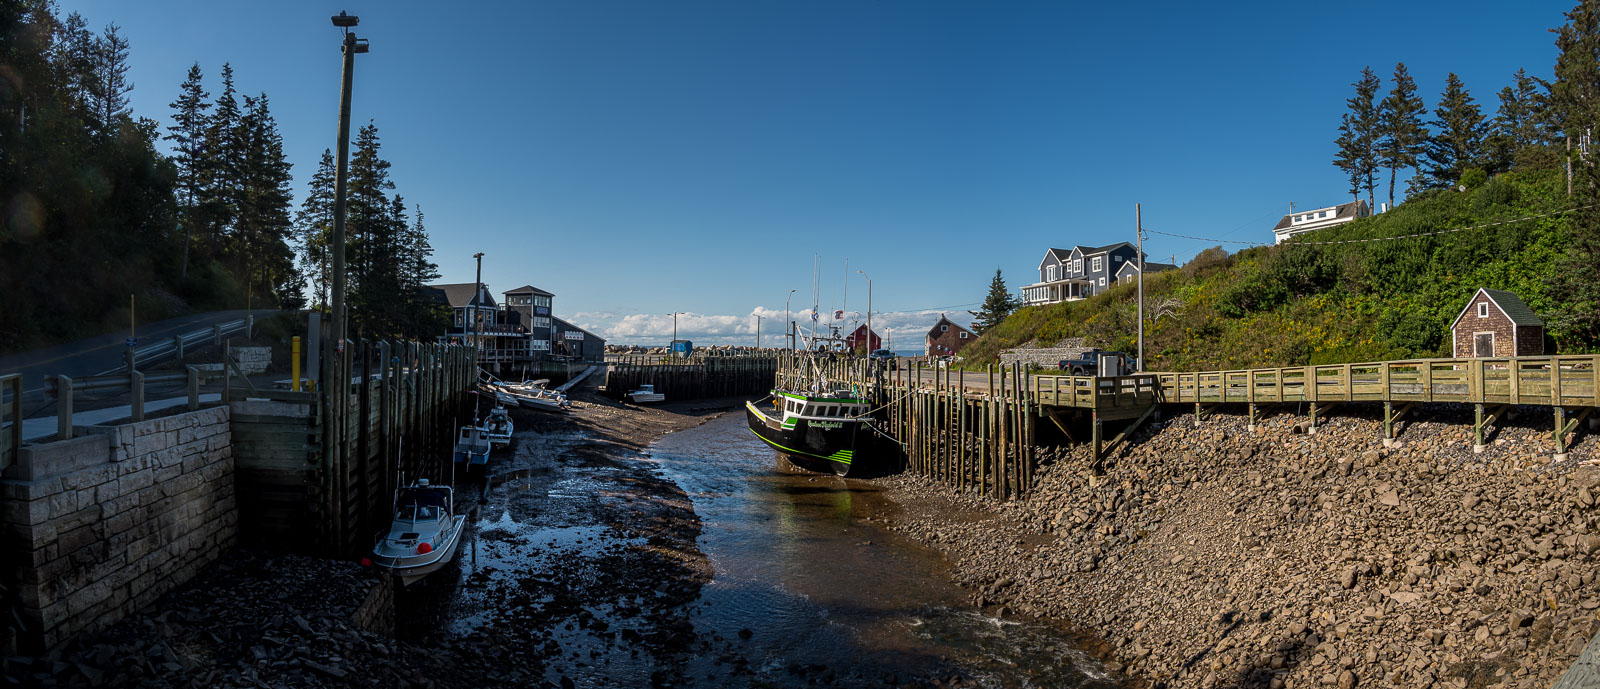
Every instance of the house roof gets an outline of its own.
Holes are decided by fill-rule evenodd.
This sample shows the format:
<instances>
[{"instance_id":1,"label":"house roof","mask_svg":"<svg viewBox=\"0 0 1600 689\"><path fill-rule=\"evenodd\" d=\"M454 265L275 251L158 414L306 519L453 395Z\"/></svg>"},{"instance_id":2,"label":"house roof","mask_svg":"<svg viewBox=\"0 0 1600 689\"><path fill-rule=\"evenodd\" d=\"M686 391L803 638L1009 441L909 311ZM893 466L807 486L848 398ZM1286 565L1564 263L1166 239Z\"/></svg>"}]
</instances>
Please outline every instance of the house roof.
<instances>
[{"instance_id":1,"label":"house roof","mask_svg":"<svg viewBox=\"0 0 1600 689\"><path fill-rule=\"evenodd\" d=\"M947 324L953 326L957 329L971 333L970 329L964 327L950 320L942 313L940 319L929 329L927 337L937 337L940 324Z\"/></svg>"},{"instance_id":2,"label":"house roof","mask_svg":"<svg viewBox=\"0 0 1600 689\"><path fill-rule=\"evenodd\" d=\"M455 284L426 285L426 289L435 289L443 292L450 306L454 308L464 308L478 304L478 296L474 296L474 289L477 283L459 283ZM482 296L488 297L487 301L482 305L493 306L494 302L493 298L487 294L487 289Z\"/></svg>"},{"instance_id":3,"label":"house roof","mask_svg":"<svg viewBox=\"0 0 1600 689\"><path fill-rule=\"evenodd\" d=\"M1476 300L1477 294L1482 293L1488 296L1492 303L1517 326L1543 326L1544 323L1531 308L1516 295L1508 291L1484 288L1480 288L1467 303L1450 326L1452 331Z\"/></svg>"},{"instance_id":4,"label":"house roof","mask_svg":"<svg viewBox=\"0 0 1600 689\"><path fill-rule=\"evenodd\" d=\"M1161 272L1174 269L1178 266L1174 264L1145 261L1143 266L1150 272ZM1124 271L1131 269L1137 271L1139 268L1138 261L1130 260L1124 262L1121 268L1117 271L1119 275Z\"/></svg>"},{"instance_id":5,"label":"house roof","mask_svg":"<svg viewBox=\"0 0 1600 689\"><path fill-rule=\"evenodd\" d=\"M592 332L558 317L553 317L553 321L559 330L572 330L584 332L587 336L604 341L604 339Z\"/></svg>"},{"instance_id":6,"label":"house roof","mask_svg":"<svg viewBox=\"0 0 1600 689\"><path fill-rule=\"evenodd\" d=\"M1362 217L1369 214L1367 205L1365 201L1354 201L1335 206L1336 212L1332 219ZM1297 213L1291 213L1283 216L1273 229L1275 231L1292 228L1292 216ZM1323 209L1312 209L1300 213L1311 212Z\"/></svg>"},{"instance_id":7,"label":"house roof","mask_svg":"<svg viewBox=\"0 0 1600 689\"><path fill-rule=\"evenodd\" d=\"M508 290L502 293L508 295L515 294L531 294L539 296L549 296L553 298L554 294L529 285L526 285L512 290Z\"/></svg>"},{"instance_id":8,"label":"house roof","mask_svg":"<svg viewBox=\"0 0 1600 689\"><path fill-rule=\"evenodd\" d=\"M864 331L866 330L866 325L862 324L846 336L849 339L853 339L865 337ZM881 337L874 330L873 337L877 337L881 339Z\"/></svg>"},{"instance_id":9,"label":"house roof","mask_svg":"<svg viewBox=\"0 0 1600 689\"><path fill-rule=\"evenodd\" d=\"M1079 245L1074 248L1083 255L1088 256L1107 252L1126 245L1129 249L1134 248L1126 241L1098 247L1092 247Z\"/></svg>"}]
</instances>

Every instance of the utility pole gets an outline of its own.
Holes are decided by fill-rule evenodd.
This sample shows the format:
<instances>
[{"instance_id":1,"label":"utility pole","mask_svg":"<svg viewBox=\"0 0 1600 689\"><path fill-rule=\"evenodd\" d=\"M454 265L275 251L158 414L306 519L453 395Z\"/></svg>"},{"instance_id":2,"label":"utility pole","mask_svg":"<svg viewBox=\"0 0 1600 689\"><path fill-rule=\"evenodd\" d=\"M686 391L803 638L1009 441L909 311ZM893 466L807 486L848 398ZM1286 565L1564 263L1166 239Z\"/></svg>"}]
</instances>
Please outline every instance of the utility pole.
<instances>
[{"instance_id":1,"label":"utility pole","mask_svg":"<svg viewBox=\"0 0 1600 689\"><path fill-rule=\"evenodd\" d=\"M476 259L475 290L474 295L467 305L473 309L469 318L469 326L471 330L471 340L475 351L481 352L481 326L480 315L482 289L481 276L481 264L484 253L479 251L472 256Z\"/></svg>"},{"instance_id":2,"label":"utility pole","mask_svg":"<svg viewBox=\"0 0 1600 689\"><path fill-rule=\"evenodd\" d=\"M1136 203L1136 259L1139 263L1137 272L1138 288L1138 345L1136 365L1136 370L1142 373L1144 369L1144 359L1143 355L1144 345L1144 308L1143 277L1145 265L1142 247L1142 210L1140 204Z\"/></svg>"},{"instance_id":3,"label":"utility pole","mask_svg":"<svg viewBox=\"0 0 1600 689\"><path fill-rule=\"evenodd\" d=\"M755 317L757 321L756 336L756 349L759 350L760 348L760 344L761 326L762 316L758 314Z\"/></svg>"},{"instance_id":4,"label":"utility pole","mask_svg":"<svg viewBox=\"0 0 1600 689\"><path fill-rule=\"evenodd\" d=\"M354 58L355 54L368 52L368 45L364 39L359 39L350 29L358 24L359 18L343 12L331 18L334 26L345 29L342 45L343 61L337 143L337 157L332 244L334 254L333 317L335 352L342 355L347 337L345 248L346 244L346 202L348 178L350 111Z\"/></svg>"}]
</instances>

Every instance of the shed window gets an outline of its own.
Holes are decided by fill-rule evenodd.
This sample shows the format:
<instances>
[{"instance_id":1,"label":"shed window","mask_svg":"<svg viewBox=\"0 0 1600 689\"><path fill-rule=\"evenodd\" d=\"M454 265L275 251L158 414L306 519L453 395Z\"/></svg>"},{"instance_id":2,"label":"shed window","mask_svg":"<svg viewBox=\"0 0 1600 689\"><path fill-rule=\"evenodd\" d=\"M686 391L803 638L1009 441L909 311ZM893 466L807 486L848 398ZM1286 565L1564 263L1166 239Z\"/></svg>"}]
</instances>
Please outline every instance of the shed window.
<instances>
[{"instance_id":1,"label":"shed window","mask_svg":"<svg viewBox=\"0 0 1600 689\"><path fill-rule=\"evenodd\" d=\"M959 333L959 338L962 339L967 339L968 335L968 333L964 331Z\"/></svg>"},{"instance_id":2,"label":"shed window","mask_svg":"<svg viewBox=\"0 0 1600 689\"><path fill-rule=\"evenodd\" d=\"M1478 303L1478 318L1487 318L1489 315L1488 303Z\"/></svg>"},{"instance_id":3,"label":"shed window","mask_svg":"<svg viewBox=\"0 0 1600 689\"><path fill-rule=\"evenodd\" d=\"M940 329L941 332L944 332L948 330L948 325L941 324Z\"/></svg>"}]
</instances>

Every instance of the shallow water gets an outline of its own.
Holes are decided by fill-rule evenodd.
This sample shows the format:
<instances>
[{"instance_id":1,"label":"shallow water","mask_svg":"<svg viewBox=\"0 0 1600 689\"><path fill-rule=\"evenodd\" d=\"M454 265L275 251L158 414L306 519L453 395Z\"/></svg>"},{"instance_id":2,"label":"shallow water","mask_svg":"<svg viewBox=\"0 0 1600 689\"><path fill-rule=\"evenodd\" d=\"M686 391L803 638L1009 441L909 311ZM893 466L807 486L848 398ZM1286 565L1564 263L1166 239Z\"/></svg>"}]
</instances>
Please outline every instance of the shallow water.
<instances>
[{"instance_id":1,"label":"shallow water","mask_svg":"<svg viewBox=\"0 0 1600 689\"><path fill-rule=\"evenodd\" d=\"M729 414L696 428L666 436L651 447L650 458L689 495L704 528L698 544L716 569L713 580L703 588L692 617L698 635L738 640L742 630L749 630L749 641L733 641L758 679L776 685L805 685L832 670L834 681L844 685L876 685L892 678L960 676L987 687L1114 687L1120 684L1064 630L1048 624L995 619L974 608L948 577L948 567L937 553L884 528L898 508L870 481L818 475L791 468L749 432L742 414ZM714 654L701 657L690 674L707 686L750 686L750 678L734 679Z\"/></svg>"}]
</instances>

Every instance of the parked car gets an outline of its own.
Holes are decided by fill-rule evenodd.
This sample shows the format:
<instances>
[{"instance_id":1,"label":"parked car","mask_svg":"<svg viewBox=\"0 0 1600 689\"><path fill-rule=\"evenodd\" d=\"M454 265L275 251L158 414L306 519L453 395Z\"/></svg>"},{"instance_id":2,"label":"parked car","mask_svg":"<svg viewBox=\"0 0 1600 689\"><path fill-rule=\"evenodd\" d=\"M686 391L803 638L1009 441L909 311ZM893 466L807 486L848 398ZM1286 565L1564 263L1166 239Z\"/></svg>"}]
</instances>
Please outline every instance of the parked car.
<instances>
[{"instance_id":1,"label":"parked car","mask_svg":"<svg viewBox=\"0 0 1600 689\"><path fill-rule=\"evenodd\" d=\"M892 351L887 349L878 349L869 353L868 359L886 366L891 370L896 370L898 367L898 359Z\"/></svg>"},{"instance_id":2,"label":"parked car","mask_svg":"<svg viewBox=\"0 0 1600 689\"><path fill-rule=\"evenodd\" d=\"M1074 359L1061 359L1058 365L1059 369L1072 375L1098 375L1098 366L1099 358L1103 356L1114 356L1122 359L1122 366L1124 370L1131 370L1130 360L1126 355L1120 352L1107 352L1099 350L1092 350Z\"/></svg>"}]
</instances>

